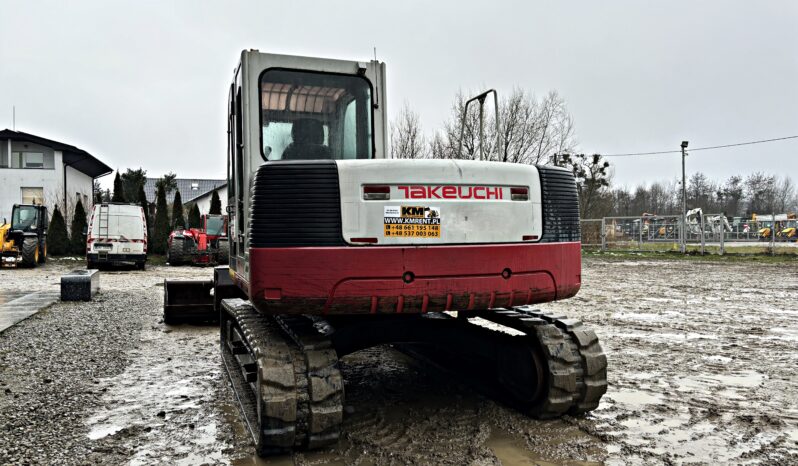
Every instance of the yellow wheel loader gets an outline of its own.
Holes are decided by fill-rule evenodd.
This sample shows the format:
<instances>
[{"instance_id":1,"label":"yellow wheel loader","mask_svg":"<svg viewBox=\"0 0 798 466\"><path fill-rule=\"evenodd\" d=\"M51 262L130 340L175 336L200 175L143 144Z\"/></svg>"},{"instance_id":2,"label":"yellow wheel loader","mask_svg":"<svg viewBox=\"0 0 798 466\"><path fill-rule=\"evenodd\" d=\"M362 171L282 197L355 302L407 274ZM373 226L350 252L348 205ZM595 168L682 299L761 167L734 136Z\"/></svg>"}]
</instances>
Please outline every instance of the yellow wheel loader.
<instances>
[{"instance_id":1,"label":"yellow wheel loader","mask_svg":"<svg viewBox=\"0 0 798 466\"><path fill-rule=\"evenodd\" d=\"M47 254L46 247L47 225L47 208L39 205L13 205L12 219L9 224L5 220L0 228L0 264L4 267L16 267L20 265L27 267L33 267L46 261Z\"/></svg>"}]
</instances>

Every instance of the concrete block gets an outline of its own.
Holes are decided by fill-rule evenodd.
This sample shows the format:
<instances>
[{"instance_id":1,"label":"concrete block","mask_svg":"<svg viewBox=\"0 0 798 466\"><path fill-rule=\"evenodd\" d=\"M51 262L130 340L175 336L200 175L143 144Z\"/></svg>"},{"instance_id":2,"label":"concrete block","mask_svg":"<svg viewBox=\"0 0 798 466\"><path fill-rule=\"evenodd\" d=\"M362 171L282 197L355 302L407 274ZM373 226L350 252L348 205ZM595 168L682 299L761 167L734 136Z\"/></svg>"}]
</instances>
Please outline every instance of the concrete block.
<instances>
[{"instance_id":1,"label":"concrete block","mask_svg":"<svg viewBox=\"0 0 798 466\"><path fill-rule=\"evenodd\" d=\"M74 270L61 277L61 301L76 301L81 300L89 302L99 289L99 281L100 275L98 269L89 269L87 270Z\"/></svg>"}]
</instances>

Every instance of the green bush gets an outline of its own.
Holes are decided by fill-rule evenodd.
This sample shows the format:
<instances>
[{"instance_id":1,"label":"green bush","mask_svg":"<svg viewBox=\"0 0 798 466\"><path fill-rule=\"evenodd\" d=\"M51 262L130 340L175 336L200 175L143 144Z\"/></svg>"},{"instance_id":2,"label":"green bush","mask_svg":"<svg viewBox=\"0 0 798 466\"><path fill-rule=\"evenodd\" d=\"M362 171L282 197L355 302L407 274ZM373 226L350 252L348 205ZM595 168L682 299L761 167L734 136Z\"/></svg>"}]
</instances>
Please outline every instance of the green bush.
<instances>
[{"instance_id":1,"label":"green bush","mask_svg":"<svg viewBox=\"0 0 798 466\"><path fill-rule=\"evenodd\" d=\"M47 236L47 254L50 256L63 256L68 254L70 249L70 243L64 218L59 209L58 206L55 206L50 223L49 224Z\"/></svg>"},{"instance_id":2,"label":"green bush","mask_svg":"<svg viewBox=\"0 0 798 466\"><path fill-rule=\"evenodd\" d=\"M151 223L149 211L149 204L146 198L146 194L144 190L144 184L139 185L138 194L138 202L144 212L145 223L146 229L148 236L152 233L149 228Z\"/></svg>"},{"instance_id":3,"label":"green bush","mask_svg":"<svg viewBox=\"0 0 798 466\"><path fill-rule=\"evenodd\" d=\"M201 228L201 215L198 207L195 202L189 210L188 223L188 228Z\"/></svg>"},{"instance_id":4,"label":"green bush","mask_svg":"<svg viewBox=\"0 0 798 466\"><path fill-rule=\"evenodd\" d=\"M124 190L124 186L120 177L119 171L118 170L114 179L113 188L113 195L111 201L114 202L126 202Z\"/></svg>"},{"instance_id":5,"label":"green bush","mask_svg":"<svg viewBox=\"0 0 798 466\"><path fill-rule=\"evenodd\" d=\"M184 228L186 227L186 223L182 201L180 191L176 189L172 210L172 226L175 228L179 227Z\"/></svg>"},{"instance_id":6,"label":"green bush","mask_svg":"<svg viewBox=\"0 0 798 466\"><path fill-rule=\"evenodd\" d=\"M80 200L78 200L76 204L71 224L70 233L71 253L78 256L84 256L86 252L86 238L83 233L87 226L86 212Z\"/></svg>"},{"instance_id":7,"label":"green bush","mask_svg":"<svg viewBox=\"0 0 798 466\"><path fill-rule=\"evenodd\" d=\"M210 203L209 214L216 214L218 215L222 214L221 203L218 193L215 189L212 194L211 202Z\"/></svg>"},{"instance_id":8,"label":"green bush","mask_svg":"<svg viewBox=\"0 0 798 466\"><path fill-rule=\"evenodd\" d=\"M171 231L165 189L163 185L158 187L156 198L156 208L154 232L150 239L150 244L149 251L158 254L166 254L168 236Z\"/></svg>"}]
</instances>

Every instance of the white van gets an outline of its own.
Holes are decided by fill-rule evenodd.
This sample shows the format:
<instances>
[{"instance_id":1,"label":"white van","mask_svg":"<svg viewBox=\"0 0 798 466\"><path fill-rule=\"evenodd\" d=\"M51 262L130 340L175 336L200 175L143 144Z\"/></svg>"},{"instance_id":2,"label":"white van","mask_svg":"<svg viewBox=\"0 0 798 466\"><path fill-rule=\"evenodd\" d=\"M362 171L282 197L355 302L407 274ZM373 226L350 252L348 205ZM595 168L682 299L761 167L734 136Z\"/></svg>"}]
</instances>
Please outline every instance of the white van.
<instances>
[{"instance_id":1,"label":"white van","mask_svg":"<svg viewBox=\"0 0 798 466\"><path fill-rule=\"evenodd\" d=\"M87 247L86 251L88 268L96 268L103 264L133 264L142 271L145 267L147 253L147 239L146 222L143 209L139 205L133 204L111 203L102 203L94 206L92 212L87 233Z\"/></svg>"}]
</instances>

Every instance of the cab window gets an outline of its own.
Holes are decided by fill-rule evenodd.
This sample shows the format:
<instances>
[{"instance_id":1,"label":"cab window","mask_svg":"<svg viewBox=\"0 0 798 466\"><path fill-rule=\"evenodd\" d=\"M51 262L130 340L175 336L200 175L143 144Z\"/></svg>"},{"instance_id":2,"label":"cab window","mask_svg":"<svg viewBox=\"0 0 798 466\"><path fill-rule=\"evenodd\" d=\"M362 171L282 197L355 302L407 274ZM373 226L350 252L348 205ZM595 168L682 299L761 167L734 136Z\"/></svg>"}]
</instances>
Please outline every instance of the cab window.
<instances>
[{"instance_id":1,"label":"cab window","mask_svg":"<svg viewBox=\"0 0 798 466\"><path fill-rule=\"evenodd\" d=\"M371 85L364 77L311 72L272 69L262 73L260 81L261 135L261 147L264 160L363 159L373 158Z\"/></svg>"}]
</instances>

